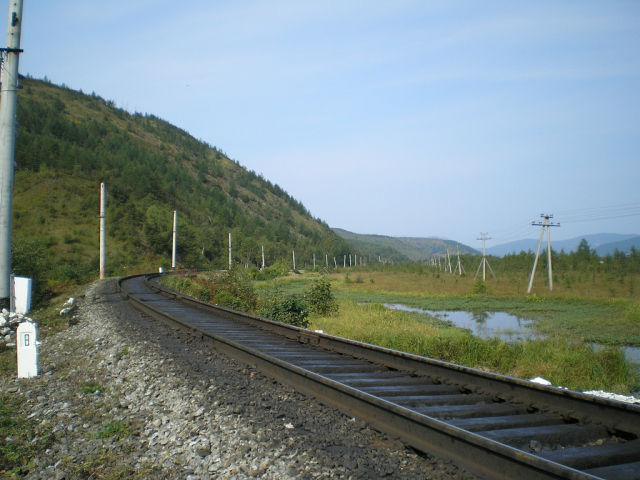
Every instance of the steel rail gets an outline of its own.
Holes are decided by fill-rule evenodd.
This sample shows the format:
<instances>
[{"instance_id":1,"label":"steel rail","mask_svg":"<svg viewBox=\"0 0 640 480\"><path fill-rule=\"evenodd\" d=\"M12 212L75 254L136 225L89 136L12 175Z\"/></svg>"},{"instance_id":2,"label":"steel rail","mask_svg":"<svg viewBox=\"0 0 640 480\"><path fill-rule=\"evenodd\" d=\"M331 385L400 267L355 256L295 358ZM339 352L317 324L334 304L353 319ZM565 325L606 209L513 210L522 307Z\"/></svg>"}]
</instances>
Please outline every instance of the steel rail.
<instances>
[{"instance_id":1,"label":"steel rail","mask_svg":"<svg viewBox=\"0 0 640 480\"><path fill-rule=\"evenodd\" d=\"M415 448L453 461L459 465L484 477L499 479L624 479L635 478L635 462L640 462L640 408L567 390L543 386L513 378L362 343L291 326L198 301L150 281L155 275L122 278L118 284L122 295L147 314L166 320L198 333L218 350L257 368L278 380L362 419L379 429L396 436ZM581 446L581 437L614 435L626 441L616 446L606 445L595 449L570 444L573 448L545 451L536 455L508 444L528 441L533 431L554 443L574 435ZM600 463L592 461L599 453L605 458Z\"/></svg>"}]
</instances>

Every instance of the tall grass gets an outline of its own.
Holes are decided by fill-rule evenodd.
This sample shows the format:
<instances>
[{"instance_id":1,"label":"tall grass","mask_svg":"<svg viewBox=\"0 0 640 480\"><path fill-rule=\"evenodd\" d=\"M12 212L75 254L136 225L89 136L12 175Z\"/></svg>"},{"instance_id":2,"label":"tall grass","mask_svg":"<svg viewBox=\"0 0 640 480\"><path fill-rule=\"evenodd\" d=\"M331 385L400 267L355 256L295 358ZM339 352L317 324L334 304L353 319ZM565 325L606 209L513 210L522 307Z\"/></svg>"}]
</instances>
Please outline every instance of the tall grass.
<instances>
[{"instance_id":1,"label":"tall grass","mask_svg":"<svg viewBox=\"0 0 640 480\"><path fill-rule=\"evenodd\" d=\"M385 309L381 304L360 305L353 301L343 300L340 304L340 314L332 316L311 316L310 327L323 330L329 333L385 347L526 379L541 376L549 380L554 384L580 390L601 389L623 393L628 393L637 389L639 382L638 376L626 361L620 349L610 348L596 352L588 345L561 336L543 340L534 340L513 344L496 339L483 339L473 336L470 332L454 328L443 328L437 321L421 320L416 314Z\"/></svg>"}]
</instances>

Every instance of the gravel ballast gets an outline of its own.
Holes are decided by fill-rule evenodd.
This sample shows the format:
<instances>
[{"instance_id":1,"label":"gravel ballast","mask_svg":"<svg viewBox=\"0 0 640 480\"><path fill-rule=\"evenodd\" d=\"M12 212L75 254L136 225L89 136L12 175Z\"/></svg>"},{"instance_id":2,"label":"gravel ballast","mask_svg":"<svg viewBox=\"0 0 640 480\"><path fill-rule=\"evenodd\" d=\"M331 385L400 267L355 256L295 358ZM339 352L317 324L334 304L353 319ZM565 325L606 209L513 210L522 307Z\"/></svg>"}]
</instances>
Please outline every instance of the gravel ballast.
<instances>
[{"instance_id":1,"label":"gravel ballast","mask_svg":"<svg viewBox=\"0 0 640 480\"><path fill-rule=\"evenodd\" d=\"M115 280L93 284L71 313L71 326L60 333L44 338L40 350L40 376L32 379L3 378L1 388L22 398L27 415L53 431L53 442L46 451L32 460L25 477L33 479L110 478L133 478L242 479L246 478L287 479L333 478L356 479L394 478L405 479L472 479L477 478L445 461L415 452L398 441L371 428L365 423L276 382L257 371L213 350L211 346L196 337L153 321L134 310L115 293Z\"/></svg>"}]
</instances>

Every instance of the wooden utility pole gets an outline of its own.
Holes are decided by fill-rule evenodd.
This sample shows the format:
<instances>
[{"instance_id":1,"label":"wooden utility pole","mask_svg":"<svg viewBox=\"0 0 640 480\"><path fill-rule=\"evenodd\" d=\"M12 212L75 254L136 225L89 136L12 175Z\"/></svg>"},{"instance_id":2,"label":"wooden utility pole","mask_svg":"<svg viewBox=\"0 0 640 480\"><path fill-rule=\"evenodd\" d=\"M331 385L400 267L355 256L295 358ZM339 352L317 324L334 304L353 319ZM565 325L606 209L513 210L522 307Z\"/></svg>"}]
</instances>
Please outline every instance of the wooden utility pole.
<instances>
[{"instance_id":1,"label":"wooden utility pole","mask_svg":"<svg viewBox=\"0 0 640 480\"><path fill-rule=\"evenodd\" d=\"M1 88L0 95L0 307L10 308L11 284L10 278L11 272L12 211L16 128L16 117L18 81L18 68L20 48L20 42L22 19L22 0L10 0L9 5L9 12L6 36L6 48L0 49L1 59L0 66L1 70L0 79Z\"/></svg>"},{"instance_id":2,"label":"wooden utility pole","mask_svg":"<svg viewBox=\"0 0 640 480\"><path fill-rule=\"evenodd\" d=\"M542 226L535 259L533 265L527 290L528 295L531 291L534 277L538 261L545 229L546 227L547 233L548 266L548 277L549 291L552 291L553 287L552 274L552 262L550 238L550 227L560 226L560 223L553 223L549 220L553 219L553 214L539 214L543 221L539 222L532 222L532 226Z\"/></svg>"},{"instance_id":3,"label":"wooden utility pole","mask_svg":"<svg viewBox=\"0 0 640 480\"><path fill-rule=\"evenodd\" d=\"M103 280L106 276L106 183L100 183L100 193L99 238L99 278Z\"/></svg>"}]
</instances>

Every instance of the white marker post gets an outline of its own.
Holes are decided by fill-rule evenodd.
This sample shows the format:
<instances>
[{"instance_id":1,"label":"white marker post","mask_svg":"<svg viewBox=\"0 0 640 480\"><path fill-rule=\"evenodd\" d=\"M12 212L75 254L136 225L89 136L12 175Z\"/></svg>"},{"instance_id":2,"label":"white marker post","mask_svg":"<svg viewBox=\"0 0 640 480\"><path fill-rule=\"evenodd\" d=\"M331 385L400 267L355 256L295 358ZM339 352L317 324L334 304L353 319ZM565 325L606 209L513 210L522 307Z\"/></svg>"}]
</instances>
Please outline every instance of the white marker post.
<instances>
[{"instance_id":1,"label":"white marker post","mask_svg":"<svg viewBox=\"0 0 640 480\"><path fill-rule=\"evenodd\" d=\"M29 312L31 305L32 283L32 279L26 277L12 276L11 311L24 315Z\"/></svg>"},{"instance_id":2,"label":"white marker post","mask_svg":"<svg viewBox=\"0 0 640 480\"><path fill-rule=\"evenodd\" d=\"M22 322L17 329L17 360L18 378L30 378L38 375L38 363L37 340L37 325L31 322Z\"/></svg>"}]
</instances>

